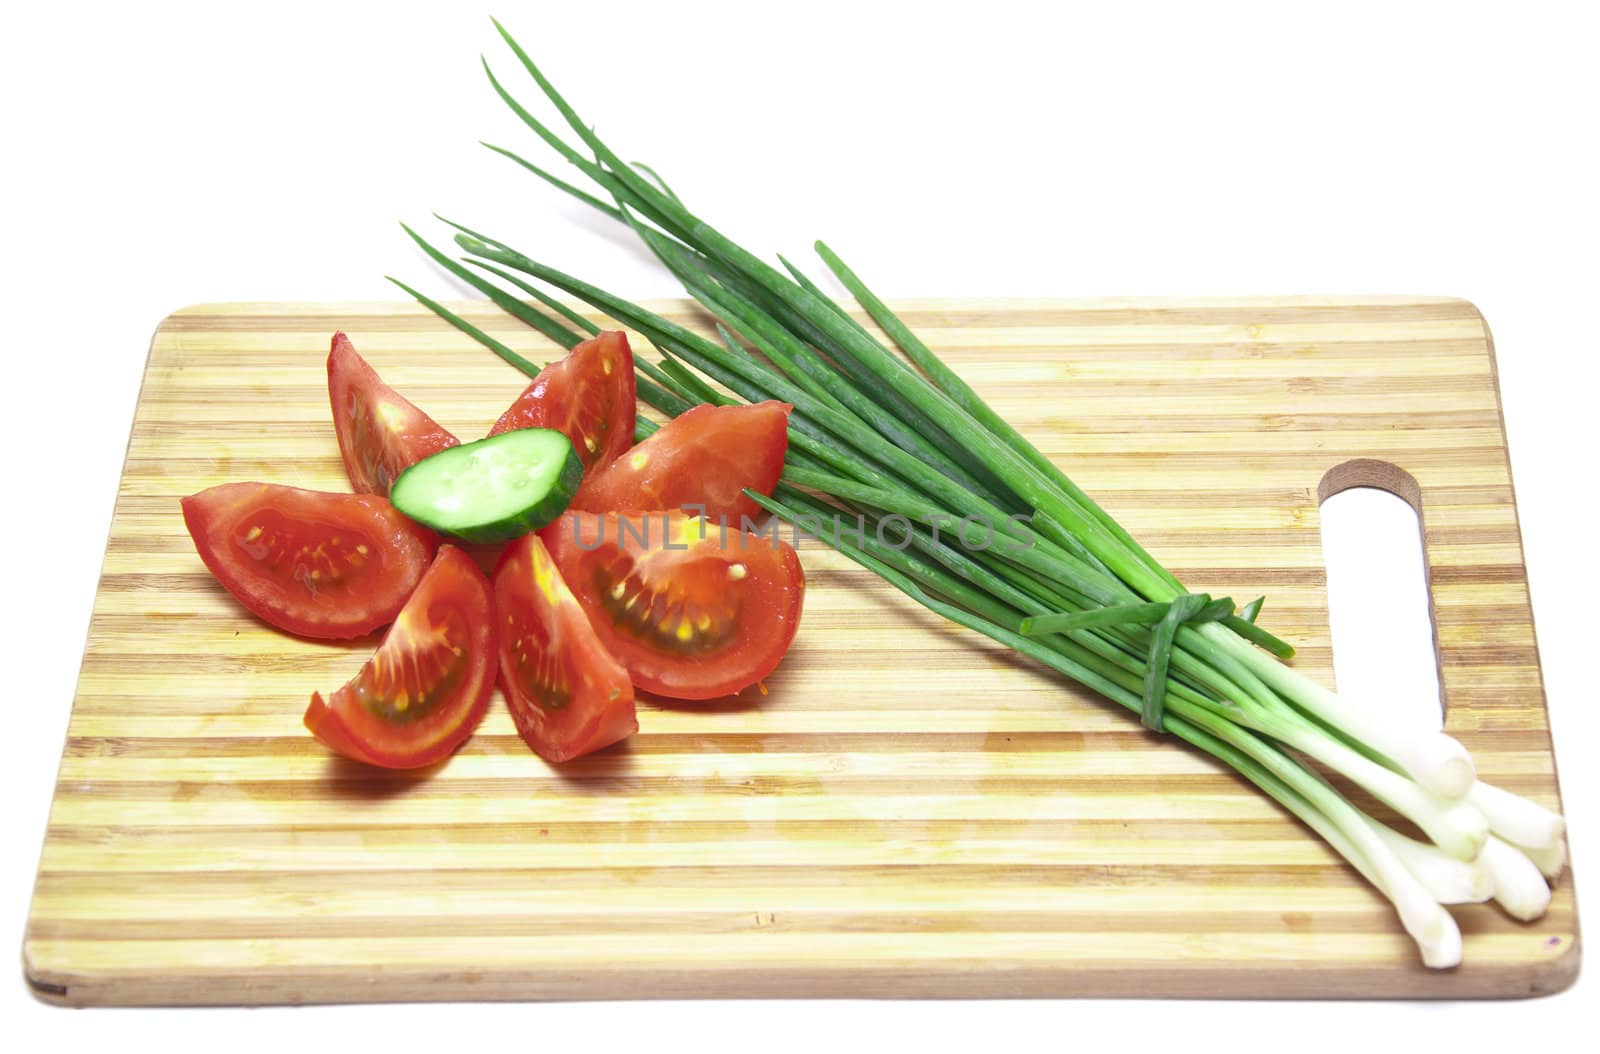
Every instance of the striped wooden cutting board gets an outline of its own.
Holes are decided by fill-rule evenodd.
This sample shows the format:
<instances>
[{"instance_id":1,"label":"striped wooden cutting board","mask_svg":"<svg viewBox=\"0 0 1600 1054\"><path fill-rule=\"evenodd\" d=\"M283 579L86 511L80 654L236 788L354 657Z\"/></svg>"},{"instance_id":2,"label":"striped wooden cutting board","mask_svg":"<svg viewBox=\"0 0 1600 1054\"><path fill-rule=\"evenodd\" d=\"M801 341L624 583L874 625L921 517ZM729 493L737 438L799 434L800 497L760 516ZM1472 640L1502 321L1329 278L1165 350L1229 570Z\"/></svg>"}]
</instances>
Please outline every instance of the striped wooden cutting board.
<instances>
[{"instance_id":1,"label":"striped wooden cutting board","mask_svg":"<svg viewBox=\"0 0 1600 1054\"><path fill-rule=\"evenodd\" d=\"M523 385L519 374L411 305L228 304L183 310L159 328L145 373L23 949L28 978L44 997L66 1003L199 1003L673 996L1507 996L1561 989L1577 972L1577 917L1568 881L1541 922L1522 926L1488 905L1459 909L1467 963L1451 973L1426 972L1386 904L1314 837L1238 779L1084 692L911 605L867 573L817 545L802 551L810 583L804 627L769 691L707 705L644 703L633 741L556 770L526 751L498 702L475 738L430 777L374 771L332 757L299 726L307 695L343 683L374 647L291 640L250 617L207 575L182 527L177 499L212 484L245 478L345 490L323 383L328 334L342 327L389 381L461 436L481 435ZM1197 591L1267 597L1268 626L1300 646L1300 666L1331 678L1318 524L1318 495L1373 478L1411 492L1423 512L1450 729L1470 746L1485 776L1555 807L1558 797L1488 332L1472 305L1452 300L1295 299L1238 301L908 302L911 325ZM537 360L555 352L479 303L466 314ZM703 329L693 309L670 302L663 312Z\"/></svg>"}]
</instances>

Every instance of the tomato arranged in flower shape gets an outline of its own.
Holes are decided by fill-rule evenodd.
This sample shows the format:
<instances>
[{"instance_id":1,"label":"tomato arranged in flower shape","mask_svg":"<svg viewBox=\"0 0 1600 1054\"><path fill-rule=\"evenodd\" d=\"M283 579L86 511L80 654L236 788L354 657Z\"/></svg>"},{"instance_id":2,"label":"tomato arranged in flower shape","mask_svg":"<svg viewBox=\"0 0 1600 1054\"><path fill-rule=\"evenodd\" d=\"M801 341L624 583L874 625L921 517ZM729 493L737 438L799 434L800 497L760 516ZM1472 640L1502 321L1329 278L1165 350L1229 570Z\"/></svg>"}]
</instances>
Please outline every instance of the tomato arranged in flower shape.
<instances>
[{"instance_id":1,"label":"tomato arranged in flower shape","mask_svg":"<svg viewBox=\"0 0 1600 1054\"><path fill-rule=\"evenodd\" d=\"M576 345L566 357L543 368L512 405L499 418L489 432L491 436L518 429L538 427L556 429L567 436L585 469L585 486L595 473L633 446L637 413L633 355L625 333L609 330Z\"/></svg>"},{"instance_id":2,"label":"tomato arranged in flower shape","mask_svg":"<svg viewBox=\"0 0 1600 1054\"><path fill-rule=\"evenodd\" d=\"M491 586L472 559L456 547L444 545L400 613L375 654L353 679L327 699L315 692L303 719L306 726L320 741L347 758L389 768L420 768L446 758L470 736L485 714L494 682L495 644Z\"/></svg>"},{"instance_id":3,"label":"tomato arranged in flower shape","mask_svg":"<svg viewBox=\"0 0 1600 1054\"><path fill-rule=\"evenodd\" d=\"M793 406L774 400L751 405L697 406L687 410L586 481L570 507L593 512L635 512L692 507L713 520L727 518L737 528L741 517L755 517L760 507L741 492L747 487L769 496L781 475L787 448L787 420Z\"/></svg>"},{"instance_id":4,"label":"tomato arranged in flower shape","mask_svg":"<svg viewBox=\"0 0 1600 1054\"><path fill-rule=\"evenodd\" d=\"M438 538L394 510L387 499L376 495L327 493L256 482L218 485L181 500L185 523L204 564L240 603L274 627L308 638L339 639L363 636L393 620L426 570Z\"/></svg>"},{"instance_id":5,"label":"tomato arranged in flower shape","mask_svg":"<svg viewBox=\"0 0 1600 1054\"><path fill-rule=\"evenodd\" d=\"M342 458L354 489L364 493L387 495L392 484L404 469L430 455L459 443L458 439L381 380L375 370L361 357L343 332L334 333L327 366L331 410Z\"/></svg>"},{"instance_id":6,"label":"tomato arranged in flower shape","mask_svg":"<svg viewBox=\"0 0 1600 1054\"><path fill-rule=\"evenodd\" d=\"M500 685L519 734L534 751L551 762L566 761L622 740L638 730L632 684L626 671L601 644L585 612L566 585L540 538L531 533L510 544L493 574Z\"/></svg>"},{"instance_id":7,"label":"tomato arranged in flower shape","mask_svg":"<svg viewBox=\"0 0 1600 1054\"><path fill-rule=\"evenodd\" d=\"M789 404L693 408L637 446L632 444L636 411L632 353L623 334L614 331L584 342L537 377L494 426L491 437L542 427L586 473L572 508L603 508L605 515L571 512L538 535L523 535L503 552L492 586L470 557L399 513L385 496L406 468L460 445L456 438L381 381L341 332L334 336L328 360L329 391L341 453L357 495L328 494L263 483L227 484L183 499L184 520L205 564L241 603L275 626L300 635L332 639L359 636L393 621L377 650L354 678L329 696L313 693L303 723L320 741L351 760L391 768L423 768L452 754L479 725L498 677L520 736L549 761L566 761L616 742L637 731L634 687L679 699L706 699L737 692L771 674L793 640L803 603L804 575L794 550L780 541L684 515L677 507L699 508L715 519L757 514L744 489L770 493L783 469Z\"/></svg>"},{"instance_id":8,"label":"tomato arranged in flower shape","mask_svg":"<svg viewBox=\"0 0 1600 1054\"><path fill-rule=\"evenodd\" d=\"M583 607L602 644L623 664L637 688L674 698L707 699L734 693L768 676L786 652L799 624L805 580L797 554L787 543L706 522L674 511L632 515L569 513L540 532L563 578Z\"/></svg>"}]
</instances>

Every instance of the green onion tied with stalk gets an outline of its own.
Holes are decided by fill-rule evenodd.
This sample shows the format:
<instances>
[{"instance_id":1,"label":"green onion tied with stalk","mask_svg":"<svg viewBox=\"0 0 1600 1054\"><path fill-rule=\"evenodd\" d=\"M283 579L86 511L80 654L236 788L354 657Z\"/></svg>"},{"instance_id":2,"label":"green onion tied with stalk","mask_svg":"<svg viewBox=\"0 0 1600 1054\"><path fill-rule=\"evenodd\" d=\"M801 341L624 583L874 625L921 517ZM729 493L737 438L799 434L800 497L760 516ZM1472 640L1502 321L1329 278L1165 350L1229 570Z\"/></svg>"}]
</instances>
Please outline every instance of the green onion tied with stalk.
<instances>
[{"instance_id":1,"label":"green onion tied with stalk","mask_svg":"<svg viewBox=\"0 0 1600 1054\"><path fill-rule=\"evenodd\" d=\"M816 253L894 345L886 346L786 259L776 268L742 248L694 212L648 166L624 162L572 108L504 28L495 23L507 45L569 131L567 137L536 117L484 65L493 89L534 134L596 188L587 192L499 145L489 148L631 229L718 323L714 341L464 225L446 220L464 257L455 258L406 228L429 257L510 314L567 349L598 330L554 294L571 296L648 339L662 358L636 357L639 398L671 418L698 404L775 399L794 404L784 478L771 496L745 492L767 511L811 532L927 609L1016 650L1129 710L1149 727L1180 739L1233 769L1316 832L1390 901L1429 967L1451 967L1462 958L1461 932L1443 905L1495 899L1518 919L1542 915L1565 858L1563 820L1538 804L1478 780L1467 750L1444 732L1352 705L1284 663L1293 649L1257 625L1260 599L1238 612L1230 599L1191 594L1113 519L932 352L827 245L817 242ZM445 307L397 281L423 304L528 375L535 364ZM1322 769L1351 782L1414 826L1424 837L1414 838L1370 816L1324 778ZM968 519L992 525L998 543L979 550L951 543L951 526ZM641 416L635 426L641 439L657 427ZM837 516L864 529L839 531Z\"/></svg>"}]
</instances>

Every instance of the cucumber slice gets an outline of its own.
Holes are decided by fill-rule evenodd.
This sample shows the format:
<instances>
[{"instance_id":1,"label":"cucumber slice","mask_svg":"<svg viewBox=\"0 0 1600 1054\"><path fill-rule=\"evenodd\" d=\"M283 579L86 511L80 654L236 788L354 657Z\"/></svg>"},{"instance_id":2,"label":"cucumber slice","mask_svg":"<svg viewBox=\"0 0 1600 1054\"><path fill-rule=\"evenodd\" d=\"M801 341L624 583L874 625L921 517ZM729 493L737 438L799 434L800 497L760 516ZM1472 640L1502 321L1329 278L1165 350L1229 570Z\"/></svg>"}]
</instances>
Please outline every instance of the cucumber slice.
<instances>
[{"instance_id":1,"label":"cucumber slice","mask_svg":"<svg viewBox=\"0 0 1600 1054\"><path fill-rule=\"evenodd\" d=\"M583 467L565 434L551 429L531 428L511 431L441 451L409 466L393 483L389 497L395 508L420 524L470 542L494 542L515 538L549 524L565 510L580 485Z\"/></svg>"}]
</instances>

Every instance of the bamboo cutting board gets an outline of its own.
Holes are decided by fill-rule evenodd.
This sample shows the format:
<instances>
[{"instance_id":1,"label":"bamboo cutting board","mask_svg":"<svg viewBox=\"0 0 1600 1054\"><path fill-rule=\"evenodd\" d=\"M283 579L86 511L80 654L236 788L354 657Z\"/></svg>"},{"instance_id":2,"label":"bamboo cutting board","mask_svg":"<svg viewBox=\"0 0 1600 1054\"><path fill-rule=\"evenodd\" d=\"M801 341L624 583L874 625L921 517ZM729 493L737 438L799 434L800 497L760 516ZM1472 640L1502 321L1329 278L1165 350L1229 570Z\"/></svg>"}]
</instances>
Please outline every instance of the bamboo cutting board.
<instances>
[{"instance_id":1,"label":"bamboo cutting board","mask_svg":"<svg viewBox=\"0 0 1600 1054\"><path fill-rule=\"evenodd\" d=\"M349 678L377 643L321 644L287 638L249 616L206 574L180 522L178 498L218 482L252 479L345 490L322 370L331 331L342 327L389 382L462 437L482 435L525 380L452 329L410 305L229 304L192 308L167 319L154 338L130 443L26 934L25 973L42 997L69 1004L224 1003L676 996L1519 996L1560 990L1578 970L1577 919L1570 881L1560 883L1547 918L1524 926L1486 905L1460 909L1466 964L1445 974L1423 970L1387 904L1307 831L1243 782L1087 693L909 604L868 573L815 544L802 549L810 586L802 630L768 692L706 705L644 702L635 739L557 770L525 750L500 702L465 749L431 776L376 771L332 757L299 726L306 699ZM1318 511L1319 494L1376 481L1421 505L1449 729L1469 745L1484 776L1555 807L1559 802L1488 331L1472 305L1449 299L907 303L907 321L1197 592L1268 597L1265 624L1300 647L1299 665L1331 681ZM479 303L466 314L539 362L556 351ZM662 311L704 329L692 307L670 302Z\"/></svg>"}]
</instances>

